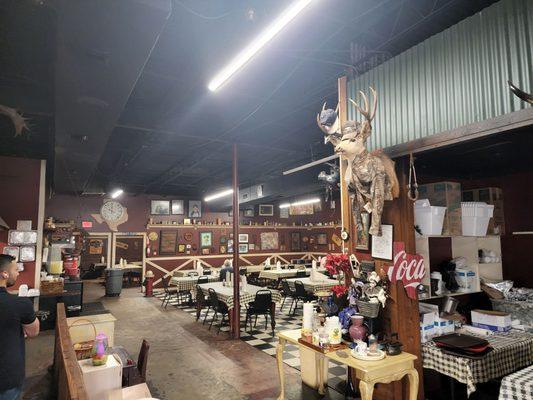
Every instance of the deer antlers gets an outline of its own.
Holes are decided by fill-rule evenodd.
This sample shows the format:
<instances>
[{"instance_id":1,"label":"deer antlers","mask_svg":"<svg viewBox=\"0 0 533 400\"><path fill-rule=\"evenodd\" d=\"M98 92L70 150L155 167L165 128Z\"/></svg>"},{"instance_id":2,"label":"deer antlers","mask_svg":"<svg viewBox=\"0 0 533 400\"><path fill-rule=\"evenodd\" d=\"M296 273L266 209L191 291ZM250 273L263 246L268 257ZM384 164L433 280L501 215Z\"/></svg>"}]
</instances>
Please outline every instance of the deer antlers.
<instances>
[{"instance_id":1,"label":"deer antlers","mask_svg":"<svg viewBox=\"0 0 533 400\"><path fill-rule=\"evenodd\" d=\"M364 109L361 109L357 102L350 98L349 100L356 108L365 118L370 124L375 116L377 108L377 94L375 90L370 86L370 90L373 96L373 107L372 112L370 112L368 99L366 95L361 91L358 92L362 96L364 103Z\"/></svg>"},{"instance_id":2,"label":"deer antlers","mask_svg":"<svg viewBox=\"0 0 533 400\"><path fill-rule=\"evenodd\" d=\"M318 112L316 117L317 121L317 124L322 131L327 135L334 134L337 127L336 128L336 123L338 119L339 104L337 102L337 105L335 111L337 114L337 120L333 123L331 127L328 127L324 125L320 122L320 114L326 110L326 103L325 101L319 114Z\"/></svg>"}]
</instances>

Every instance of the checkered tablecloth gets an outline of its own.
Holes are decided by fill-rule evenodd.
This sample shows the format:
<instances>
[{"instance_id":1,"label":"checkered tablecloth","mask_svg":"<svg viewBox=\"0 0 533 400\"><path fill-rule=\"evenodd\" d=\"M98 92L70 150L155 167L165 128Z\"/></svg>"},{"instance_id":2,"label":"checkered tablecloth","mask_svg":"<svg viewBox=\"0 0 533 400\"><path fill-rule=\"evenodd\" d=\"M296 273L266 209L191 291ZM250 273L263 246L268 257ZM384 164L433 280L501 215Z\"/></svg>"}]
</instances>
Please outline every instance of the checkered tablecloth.
<instances>
[{"instance_id":1,"label":"checkered tablecloth","mask_svg":"<svg viewBox=\"0 0 533 400\"><path fill-rule=\"evenodd\" d=\"M259 278L262 278L276 280L291 277L295 277L297 274L297 270L293 269L278 270L274 269L275 270L265 270L260 272ZM309 274L309 271L307 271L307 274Z\"/></svg>"},{"instance_id":2,"label":"checkered tablecloth","mask_svg":"<svg viewBox=\"0 0 533 400\"><path fill-rule=\"evenodd\" d=\"M220 301L224 302L228 307L228 309L232 309L234 301L233 296L233 287L225 287L222 282L212 282L214 283L201 284L200 287L205 296L209 295L208 294L208 289L211 288L215 290ZM262 287L257 286L248 284L246 292L241 291L240 296L240 304L243 305L248 304L254 301L256 292L260 290L269 290L272 294L272 301L277 303L281 301L282 297L279 291L271 289L266 289Z\"/></svg>"},{"instance_id":3,"label":"checkered tablecloth","mask_svg":"<svg viewBox=\"0 0 533 400\"><path fill-rule=\"evenodd\" d=\"M502 379L499 396L499 400L533 400L533 364L530 367L526 368L507 376Z\"/></svg>"},{"instance_id":4,"label":"checkered tablecloth","mask_svg":"<svg viewBox=\"0 0 533 400\"><path fill-rule=\"evenodd\" d=\"M195 289L196 285L197 285L198 277L173 277L170 281L170 285L176 286L180 292L189 291ZM219 281L219 276L208 276L208 282L215 282Z\"/></svg>"},{"instance_id":5,"label":"checkered tablecloth","mask_svg":"<svg viewBox=\"0 0 533 400\"><path fill-rule=\"evenodd\" d=\"M519 369L530 365L533 361L533 334L511 332L509 333L500 333L484 338L488 340L493 350L483 358L475 360L443 353L432 341L425 343L422 347L423 367L431 369L453 378L467 385L467 394L469 395L475 391L477 383L481 383L510 374Z\"/></svg>"},{"instance_id":6,"label":"checkered tablecloth","mask_svg":"<svg viewBox=\"0 0 533 400\"><path fill-rule=\"evenodd\" d=\"M306 291L312 293L314 293L325 290L331 290L332 287L339 284L337 280L330 279L326 280L318 281L313 281L309 278L295 278L291 279L287 279L288 285L289 283L290 288L294 290L294 283L297 279L302 282Z\"/></svg>"}]
</instances>

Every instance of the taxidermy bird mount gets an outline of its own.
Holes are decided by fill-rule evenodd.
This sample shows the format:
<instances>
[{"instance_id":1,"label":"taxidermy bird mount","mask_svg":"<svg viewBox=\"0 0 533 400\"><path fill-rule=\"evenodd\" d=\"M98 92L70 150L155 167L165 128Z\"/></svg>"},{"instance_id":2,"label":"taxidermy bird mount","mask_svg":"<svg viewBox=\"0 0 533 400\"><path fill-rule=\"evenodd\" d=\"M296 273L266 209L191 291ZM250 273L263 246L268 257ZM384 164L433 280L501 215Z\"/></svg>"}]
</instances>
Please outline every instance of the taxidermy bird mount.
<instances>
[{"instance_id":1,"label":"taxidermy bird mount","mask_svg":"<svg viewBox=\"0 0 533 400\"><path fill-rule=\"evenodd\" d=\"M11 119L15 129L15 137L20 136L24 129L29 130L26 119L14 109L0 104L0 113L6 116Z\"/></svg>"},{"instance_id":2,"label":"taxidermy bird mount","mask_svg":"<svg viewBox=\"0 0 533 400\"><path fill-rule=\"evenodd\" d=\"M333 190L339 188L339 169L337 165L328 163L326 164L330 166L330 171L328 175L325 171L321 171L318 176L318 180L324 182L326 191L326 201L332 199Z\"/></svg>"},{"instance_id":3,"label":"taxidermy bird mount","mask_svg":"<svg viewBox=\"0 0 533 400\"><path fill-rule=\"evenodd\" d=\"M370 88L373 98L372 108L370 108L368 98L363 92L359 91L364 103L364 109L352 99L348 99L364 118L364 122L352 121L347 121L341 125L338 116L338 104L336 110L326 109L326 103L322 108L321 113L317 115L317 124L325 134L325 141L333 144L336 153L346 158L348 162L345 178L352 201L356 227L363 227L361 213L365 211L372 214L372 220L369 234L381 236L381 219L385 200L391 200L399 196L399 183L395 171L394 162L386 155L380 151L368 152L367 147L367 140L373 130L371 125L377 110L377 95L374 89Z\"/></svg>"}]
</instances>

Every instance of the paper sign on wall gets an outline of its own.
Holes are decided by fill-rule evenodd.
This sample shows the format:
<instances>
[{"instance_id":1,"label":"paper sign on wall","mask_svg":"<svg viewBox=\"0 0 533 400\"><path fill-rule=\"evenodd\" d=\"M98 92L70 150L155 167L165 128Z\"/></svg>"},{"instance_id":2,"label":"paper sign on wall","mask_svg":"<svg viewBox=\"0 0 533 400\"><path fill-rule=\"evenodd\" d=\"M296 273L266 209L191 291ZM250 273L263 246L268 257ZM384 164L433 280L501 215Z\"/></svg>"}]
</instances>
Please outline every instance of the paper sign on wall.
<instances>
[{"instance_id":1,"label":"paper sign on wall","mask_svg":"<svg viewBox=\"0 0 533 400\"><path fill-rule=\"evenodd\" d=\"M424 260L422 256L418 254L414 255L406 253L404 242L394 242L393 247L394 257L393 255L394 264L388 270L388 277L392 284L400 280L403 284L409 297L413 299L417 299L417 294L416 289L422 281L426 271L424 264Z\"/></svg>"}]
</instances>

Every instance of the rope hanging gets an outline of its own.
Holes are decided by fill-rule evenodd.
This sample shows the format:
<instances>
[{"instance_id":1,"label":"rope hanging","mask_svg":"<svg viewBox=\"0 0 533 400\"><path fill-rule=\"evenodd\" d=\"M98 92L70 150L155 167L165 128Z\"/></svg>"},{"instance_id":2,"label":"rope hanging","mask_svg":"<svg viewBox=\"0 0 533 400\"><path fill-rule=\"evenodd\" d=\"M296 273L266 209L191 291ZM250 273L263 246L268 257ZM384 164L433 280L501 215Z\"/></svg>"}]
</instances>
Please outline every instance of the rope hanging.
<instances>
[{"instance_id":1,"label":"rope hanging","mask_svg":"<svg viewBox=\"0 0 533 400\"><path fill-rule=\"evenodd\" d=\"M409 168L409 181L407 187L408 193L407 191L407 196L410 200L415 201L417 200L419 196L417 179L416 174L416 172L414 164L414 158L412 153L410 153ZM412 178L414 182L412 185Z\"/></svg>"}]
</instances>

